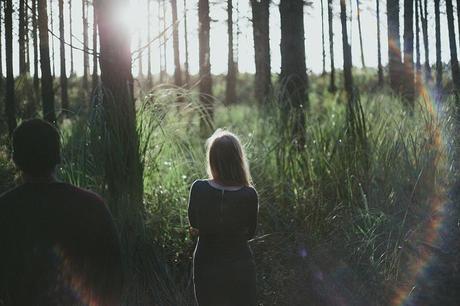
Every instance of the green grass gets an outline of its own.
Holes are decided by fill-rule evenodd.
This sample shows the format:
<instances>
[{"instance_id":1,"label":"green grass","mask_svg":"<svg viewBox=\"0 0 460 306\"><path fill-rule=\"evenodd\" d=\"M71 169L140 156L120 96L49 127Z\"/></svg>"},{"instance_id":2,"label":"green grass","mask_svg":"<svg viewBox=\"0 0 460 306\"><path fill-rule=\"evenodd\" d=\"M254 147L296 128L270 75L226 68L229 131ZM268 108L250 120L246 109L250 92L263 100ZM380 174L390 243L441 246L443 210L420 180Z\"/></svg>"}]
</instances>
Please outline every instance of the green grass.
<instances>
[{"instance_id":1,"label":"green grass","mask_svg":"<svg viewBox=\"0 0 460 306\"><path fill-rule=\"evenodd\" d=\"M413 116L406 112L400 99L385 92L361 95L360 102L363 108L363 124L351 131L346 121L346 107L341 93L327 94L327 78L315 77L311 81L311 107L307 117L305 130L306 146L299 151L284 126L280 107L273 101L263 108L256 107L245 86L238 105L225 107L218 101L222 94L222 86L216 88L215 128L227 128L240 136L246 148L254 181L260 197L260 213L258 237L251 242L257 263L259 299L263 305L302 305L302 301L309 300L322 304L329 295L340 294L347 300L372 298L384 305L391 296L391 290L404 280L404 270L408 260L407 247L414 242L410 239L425 223L430 206L430 198L443 191L450 183L450 153L444 140L448 138L450 123L448 117L429 113L420 99ZM137 122L144 173L145 232L135 259L137 280L142 284L137 288L127 288L140 304L150 302L160 305L191 305L193 299L190 272L194 242L188 234L187 205L189 186L196 179L205 177L205 139L201 137L197 93L159 86L154 92L139 92ZM63 180L104 194L106 190L100 145L103 139L98 138L99 118L90 114L89 119L78 117L62 122L64 161L59 173ZM6 181L12 171L6 158L0 158L0 180ZM359 74L360 84L369 84L367 74ZM447 112L448 100L439 114ZM124 148L113 148L113 154ZM339 291L330 292L332 287Z\"/></svg>"}]
</instances>

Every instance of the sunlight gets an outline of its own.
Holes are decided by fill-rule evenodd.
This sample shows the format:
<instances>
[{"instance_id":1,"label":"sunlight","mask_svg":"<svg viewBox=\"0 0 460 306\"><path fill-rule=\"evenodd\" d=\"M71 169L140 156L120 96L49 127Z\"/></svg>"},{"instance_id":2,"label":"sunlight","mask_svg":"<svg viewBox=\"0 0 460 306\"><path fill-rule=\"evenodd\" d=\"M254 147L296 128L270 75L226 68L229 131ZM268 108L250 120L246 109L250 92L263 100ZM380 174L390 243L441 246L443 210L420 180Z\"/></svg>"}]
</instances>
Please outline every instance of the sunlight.
<instances>
[{"instance_id":1,"label":"sunlight","mask_svg":"<svg viewBox=\"0 0 460 306\"><path fill-rule=\"evenodd\" d=\"M127 32L132 34L136 33L145 33L147 30L147 25L145 21L145 6L131 1L127 1L124 6L120 7L115 14L117 19L121 22L124 28L127 29Z\"/></svg>"}]
</instances>

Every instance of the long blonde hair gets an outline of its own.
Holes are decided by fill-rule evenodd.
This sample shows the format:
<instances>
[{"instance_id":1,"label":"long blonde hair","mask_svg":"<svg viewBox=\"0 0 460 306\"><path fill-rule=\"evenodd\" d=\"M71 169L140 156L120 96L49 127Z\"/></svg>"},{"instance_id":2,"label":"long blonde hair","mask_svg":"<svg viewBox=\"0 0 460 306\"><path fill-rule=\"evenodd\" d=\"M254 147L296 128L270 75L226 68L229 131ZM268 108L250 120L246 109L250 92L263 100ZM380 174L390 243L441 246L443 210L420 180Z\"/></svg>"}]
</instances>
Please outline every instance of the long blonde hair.
<instances>
[{"instance_id":1,"label":"long blonde hair","mask_svg":"<svg viewBox=\"0 0 460 306\"><path fill-rule=\"evenodd\" d=\"M252 180L248 164L244 150L238 137L234 134L228 131L221 129L219 129L214 132L212 136L208 138L206 142L207 154L207 172L210 179L214 179L227 185L232 186L240 185L247 186L252 186Z\"/></svg>"}]
</instances>

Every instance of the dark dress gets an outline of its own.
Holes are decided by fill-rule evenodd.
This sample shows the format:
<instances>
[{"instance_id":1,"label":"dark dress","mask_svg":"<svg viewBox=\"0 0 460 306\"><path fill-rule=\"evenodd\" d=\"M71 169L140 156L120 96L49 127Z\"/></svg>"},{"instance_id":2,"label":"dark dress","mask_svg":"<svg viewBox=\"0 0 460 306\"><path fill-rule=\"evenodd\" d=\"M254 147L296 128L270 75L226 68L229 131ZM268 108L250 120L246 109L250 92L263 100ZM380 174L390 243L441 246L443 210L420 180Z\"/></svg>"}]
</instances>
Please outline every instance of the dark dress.
<instances>
[{"instance_id":1,"label":"dark dress","mask_svg":"<svg viewBox=\"0 0 460 306\"><path fill-rule=\"evenodd\" d=\"M36 306L73 305L118 305L121 291L122 272L119 242L110 213L101 198L95 194L64 183L54 182L26 183L0 196L0 305L32 305Z\"/></svg>"},{"instance_id":2,"label":"dark dress","mask_svg":"<svg viewBox=\"0 0 460 306\"><path fill-rule=\"evenodd\" d=\"M256 306L256 285L255 266L247 240L252 239L256 231L258 208L258 195L253 187L243 187L237 190L226 190L213 187L205 180L198 180L191 187L188 212L191 226L199 230L199 237L194 254L193 271L196 300L199 306Z\"/></svg>"}]
</instances>

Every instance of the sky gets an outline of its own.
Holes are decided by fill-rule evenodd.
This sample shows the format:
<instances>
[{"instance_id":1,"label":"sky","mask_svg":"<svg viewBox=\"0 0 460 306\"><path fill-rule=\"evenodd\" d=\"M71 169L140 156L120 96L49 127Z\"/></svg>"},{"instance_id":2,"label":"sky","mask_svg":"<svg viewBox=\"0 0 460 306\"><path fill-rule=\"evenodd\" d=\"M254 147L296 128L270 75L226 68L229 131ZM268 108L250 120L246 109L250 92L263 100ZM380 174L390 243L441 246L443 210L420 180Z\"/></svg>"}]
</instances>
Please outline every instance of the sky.
<instances>
[{"instance_id":1,"label":"sky","mask_svg":"<svg viewBox=\"0 0 460 306\"><path fill-rule=\"evenodd\" d=\"M226 0L211 0L210 14L212 19L211 30L211 69L213 74L222 74L227 72L227 23ZM251 17L251 8L248 0L234 0L234 28L240 27L240 36L234 41L238 48L239 72L255 73ZM321 0L311 0L311 5L305 7L304 12L306 56L307 69L316 74L322 71ZM120 22L124 23L132 38L132 50L137 50L140 40L143 47L147 42L147 0L130 0L127 5L120 13ZM375 0L360 0L361 17L365 63L369 67L377 67L377 29ZM198 23L197 0L185 0L187 4L187 21L188 31L190 72L198 73ZM280 72L280 19L278 5L280 0L274 0L270 10L270 36L272 72ZM361 67L356 1L351 0L346 2L348 11L352 2L353 17L352 26L349 31L349 38L351 42L354 66ZM342 55L341 30L339 14L339 1L334 1L334 42L335 64L339 68L343 66ZM83 35L81 13L81 0L73 0L72 24L74 36L73 43L76 48L82 48ZM381 36L383 65L387 64L387 45L386 0L381 0ZM441 10L442 42L442 57L445 62L449 61L449 46L447 34L447 24L444 6ZM430 62L435 63L434 15L432 1L428 1L429 5ZM181 62L184 62L184 53L183 16L184 0L178 0ZM151 46L152 52L152 72L158 74L160 62L159 41L154 41ZM171 29L167 33L167 70L171 75L174 71ZM158 5L156 0L152 0L152 21L150 25L153 37L159 34L158 17ZM53 18L49 15L50 28L54 33L58 34L58 13L57 0L50 0L53 11ZM324 13L326 59L326 69L330 68L327 20L327 8L325 4ZM81 75L83 70L83 51L74 49L74 55L76 72ZM59 40L51 36L51 40L54 44L55 72L59 75ZM66 0L65 9L66 42L70 42L68 3ZM133 53L133 74L137 75L139 66L138 53ZM143 49L142 56L144 74L147 70L147 49ZM168 8L166 14L166 24L171 25L171 13L168 0L166 0ZM15 75L18 69L18 59L15 55L14 62ZM70 47L66 47L66 55L69 63L70 57ZM403 13L401 8L401 39L403 28ZM89 15L90 28L92 23L92 11L90 6ZM14 37L17 38L17 21L14 30ZM14 47L14 54L18 54L16 41ZM89 34L90 49L92 40L90 29ZM423 48L421 48L422 64L424 57ZM66 64L69 72L71 64Z\"/></svg>"}]
</instances>

